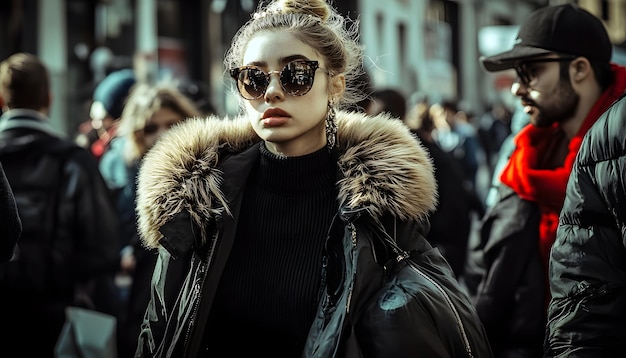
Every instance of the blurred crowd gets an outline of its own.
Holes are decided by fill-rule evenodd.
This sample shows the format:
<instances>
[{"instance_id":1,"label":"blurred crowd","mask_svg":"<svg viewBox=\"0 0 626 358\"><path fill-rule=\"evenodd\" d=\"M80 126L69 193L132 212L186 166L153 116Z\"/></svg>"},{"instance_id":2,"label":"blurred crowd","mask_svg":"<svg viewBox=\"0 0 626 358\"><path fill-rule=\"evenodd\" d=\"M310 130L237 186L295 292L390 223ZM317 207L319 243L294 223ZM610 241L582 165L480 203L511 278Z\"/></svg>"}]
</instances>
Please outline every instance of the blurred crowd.
<instances>
[{"instance_id":1,"label":"blurred crowd","mask_svg":"<svg viewBox=\"0 0 626 358\"><path fill-rule=\"evenodd\" d=\"M0 132L0 158L19 212L16 223L21 224L21 237L14 253L8 239L10 262L1 268L2 305L7 323L13 327L7 338L20 348L20 354L41 357L51 356L65 320L65 308L69 306L83 307L112 315L117 320L116 345L120 357L133 356L145 308L149 299L149 284L157 254L142 247L137 232L135 210L136 176L141 159L165 131L186 119L204 117L214 113L205 93L201 93L188 81L164 80L154 84L141 83L133 68L112 70L95 88L90 104L90 118L79 126L73 138L55 130L47 119L51 101L48 70L38 57L27 53L16 53L2 62L3 89L1 98L5 111ZM28 344L34 334L42 338L41 344Z\"/></svg>"}]
</instances>

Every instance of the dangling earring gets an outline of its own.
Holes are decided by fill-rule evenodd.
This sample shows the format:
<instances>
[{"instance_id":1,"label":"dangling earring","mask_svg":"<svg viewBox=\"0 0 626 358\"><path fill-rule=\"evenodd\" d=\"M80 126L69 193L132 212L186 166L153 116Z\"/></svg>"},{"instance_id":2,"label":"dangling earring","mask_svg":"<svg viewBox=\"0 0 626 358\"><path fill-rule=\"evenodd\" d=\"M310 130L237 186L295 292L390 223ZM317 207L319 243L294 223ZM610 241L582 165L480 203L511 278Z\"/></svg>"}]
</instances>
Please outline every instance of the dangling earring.
<instances>
[{"instance_id":1,"label":"dangling earring","mask_svg":"<svg viewBox=\"0 0 626 358\"><path fill-rule=\"evenodd\" d=\"M325 123L325 127L327 139L327 148L330 153L332 151L336 143L337 124L335 119L336 115L336 110L335 112L334 104L331 99L328 103L328 108Z\"/></svg>"}]
</instances>

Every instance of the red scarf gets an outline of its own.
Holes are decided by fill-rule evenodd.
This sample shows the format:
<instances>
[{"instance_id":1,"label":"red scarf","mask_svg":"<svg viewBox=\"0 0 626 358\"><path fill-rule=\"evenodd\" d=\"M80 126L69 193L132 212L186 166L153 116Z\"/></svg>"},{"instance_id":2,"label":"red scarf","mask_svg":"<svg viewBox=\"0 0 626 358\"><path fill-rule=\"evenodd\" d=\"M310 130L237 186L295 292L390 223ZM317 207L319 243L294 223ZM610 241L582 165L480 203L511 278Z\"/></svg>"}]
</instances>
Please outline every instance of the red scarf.
<instances>
[{"instance_id":1,"label":"red scarf","mask_svg":"<svg viewBox=\"0 0 626 358\"><path fill-rule=\"evenodd\" d=\"M570 140L568 147L568 153L562 166L555 169L535 169L558 127L544 128L538 128L530 124L521 130L515 137L516 148L501 175L501 182L512 188L521 198L538 203L541 211L541 218L539 231L540 239L540 254L545 266L546 278L550 249L556 237L556 230L558 226L559 214L564 202L567 183L575 158L585 134L608 107L626 91L626 68L611 64L614 77L614 82L599 98L589 112L575 137Z\"/></svg>"}]
</instances>

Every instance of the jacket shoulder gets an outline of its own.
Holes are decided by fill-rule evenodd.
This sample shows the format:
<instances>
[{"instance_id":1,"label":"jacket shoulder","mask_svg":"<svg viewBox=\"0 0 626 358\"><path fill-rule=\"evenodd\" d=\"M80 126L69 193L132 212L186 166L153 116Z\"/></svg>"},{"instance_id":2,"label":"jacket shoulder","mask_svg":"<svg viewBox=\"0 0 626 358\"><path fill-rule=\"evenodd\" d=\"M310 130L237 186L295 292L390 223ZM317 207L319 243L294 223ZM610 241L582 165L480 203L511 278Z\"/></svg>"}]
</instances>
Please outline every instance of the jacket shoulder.
<instances>
[{"instance_id":1,"label":"jacket shoulder","mask_svg":"<svg viewBox=\"0 0 626 358\"><path fill-rule=\"evenodd\" d=\"M626 116L626 93L608 108L586 134L583 139L576 164L584 166L599 162L606 160L614 160L626 155Z\"/></svg>"},{"instance_id":2,"label":"jacket shoulder","mask_svg":"<svg viewBox=\"0 0 626 358\"><path fill-rule=\"evenodd\" d=\"M188 210L194 221L200 225L215 216L217 211L228 207L222 188L224 179L219 166L226 154L242 152L259 140L247 119L242 117L230 118L208 117L189 119L167 131L144 157L139 169L137 188L137 208L139 229L143 243L149 247L157 247L162 235L159 230L166 222L184 210Z\"/></svg>"}]
</instances>

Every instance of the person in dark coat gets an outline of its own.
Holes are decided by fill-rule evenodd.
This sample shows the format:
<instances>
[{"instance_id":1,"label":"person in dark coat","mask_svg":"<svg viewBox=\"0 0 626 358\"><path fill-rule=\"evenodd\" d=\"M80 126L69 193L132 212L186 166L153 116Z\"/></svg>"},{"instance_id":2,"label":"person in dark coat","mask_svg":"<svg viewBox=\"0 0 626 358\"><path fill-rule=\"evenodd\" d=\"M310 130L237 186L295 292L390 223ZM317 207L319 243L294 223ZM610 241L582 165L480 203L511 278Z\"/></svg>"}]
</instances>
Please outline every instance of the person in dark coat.
<instances>
[{"instance_id":1,"label":"person in dark coat","mask_svg":"<svg viewBox=\"0 0 626 358\"><path fill-rule=\"evenodd\" d=\"M626 91L626 68L611 63L612 45L602 21L587 11L572 4L543 7L534 12L520 27L515 46L509 51L481 59L481 63L487 72L515 69L519 77L510 90L520 99L524 112L528 114L530 123L515 136L515 148L500 175L501 182L496 200L483 218L480 227L480 243L474 247L471 257L475 262L471 267L481 267L483 271L477 287L470 288L470 292L475 292L474 303L487 332L495 355L501 357L515 356L542 357L547 319L547 308L550 298L548 280L548 259L556 234L560 212L563 207L567 182L582 138L605 110Z\"/></svg>"},{"instance_id":2,"label":"person in dark coat","mask_svg":"<svg viewBox=\"0 0 626 358\"><path fill-rule=\"evenodd\" d=\"M608 109L584 137L568 183L564 205L560 217L556 240L551 249L549 279L552 298L548 310L548 320L545 357L626 357L626 351L626 251L626 185L626 97L623 97Z\"/></svg>"},{"instance_id":3,"label":"person in dark coat","mask_svg":"<svg viewBox=\"0 0 626 358\"><path fill-rule=\"evenodd\" d=\"M476 183L478 171L483 165L484 149L481 144L478 132L472 120L472 114L460 109L457 101L453 100L444 100L437 103L433 103L430 108L430 114L434 120L435 128L432 132L432 137L442 150L450 154L458 161L464 173L465 185L478 195L480 191Z\"/></svg>"},{"instance_id":4,"label":"person in dark coat","mask_svg":"<svg viewBox=\"0 0 626 358\"><path fill-rule=\"evenodd\" d=\"M0 315L4 329L0 337L0 347L9 356L40 357L53 357L53 351L65 320L65 308L74 304L105 311L114 298L99 290L108 288L119 261L118 250L118 222L108 190L98 170L96 159L87 151L61 135L52 127L48 116L50 104L49 79L47 68L36 56L25 53L16 53L0 63L0 92L4 105L4 112L0 119L0 159L14 193L23 228L13 259L0 270ZM78 287L84 287L84 299L77 301Z\"/></svg>"},{"instance_id":5,"label":"person in dark coat","mask_svg":"<svg viewBox=\"0 0 626 358\"><path fill-rule=\"evenodd\" d=\"M1 163L0 164L0 248L0 264L4 263L9 261L13 255L16 244L22 231L22 226L11 187L7 179Z\"/></svg>"},{"instance_id":6,"label":"person in dark coat","mask_svg":"<svg viewBox=\"0 0 626 358\"><path fill-rule=\"evenodd\" d=\"M491 357L485 333L466 294L462 291L444 257L425 240L429 213L436 207L436 186L430 159L406 126L385 114L374 117L341 110L339 106L354 103L355 96L349 96L353 77L361 62L361 49L354 37L357 27L345 28L345 19L324 0L281 0L262 5L235 37L225 62L241 98L242 110L236 117L187 120L166 132L145 156L139 171L137 198L139 229L144 244L160 252L152 280L151 300L144 319L136 357L210 357L224 351L233 356L255 356L261 354L285 357ZM242 343L233 345L233 337L242 337Z\"/></svg>"}]
</instances>

